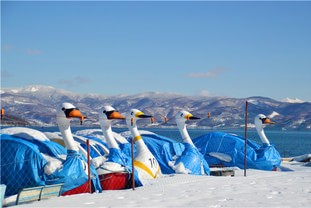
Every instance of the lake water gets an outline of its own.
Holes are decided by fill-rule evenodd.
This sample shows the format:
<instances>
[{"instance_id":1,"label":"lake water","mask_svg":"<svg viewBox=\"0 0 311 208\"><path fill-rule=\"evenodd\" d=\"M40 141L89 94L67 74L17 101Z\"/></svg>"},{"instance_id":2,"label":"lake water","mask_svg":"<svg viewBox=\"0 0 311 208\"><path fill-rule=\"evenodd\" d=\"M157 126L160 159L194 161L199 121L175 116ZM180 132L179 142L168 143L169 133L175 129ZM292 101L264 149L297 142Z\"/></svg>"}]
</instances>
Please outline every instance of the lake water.
<instances>
[{"instance_id":1,"label":"lake water","mask_svg":"<svg viewBox=\"0 0 311 208\"><path fill-rule=\"evenodd\" d=\"M306 154L311 154L311 131L281 131L271 130L265 129L266 136L269 138L270 143L274 144L276 148L280 153L282 157L289 157L301 155ZM147 130L166 137L174 139L177 141L181 141L181 137L178 129L162 128L140 128L140 130ZM200 129L188 129L189 135L193 138L203 135L207 133L216 130ZM256 130L252 129L248 131L248 138L252 140L261 144L261 142ZM238 135L244 137L244 130L230 129L227 130L223 129L221 131L229 133L233 133ZM31 127L37 129L41 131L58 131L58 127ZM120 133L129 130L126 128L113 128L113 131ZM72 127L72 131L75 132L75 131L88 128L89 127Z\"/></svg>"},{"instance_id":2,"label":"lake water","mask_svg":"<svg viewBox=\"0 0 311 208\"><path fill-rule=\"evenodd\" d=\"M274 144L276 148L280 153L282 157L287 157L296 156L304 154L311 154L311 132L305 131L267 131L266 129L265 133L270 142L270 143ZM179 131L176 129L145 129L170 138L177 138L177 141L181 141L181 137ZM191 138L195 138L200 136L212 131L211 130L193 129L188 129L189 134ZM252 140L261 144L261 141L256 131L257 130L248 130L248 138ZM244 130L233 130L220 130L224 132L236 134L243 137L245 136Z\"/></svg>"}]
</instances>

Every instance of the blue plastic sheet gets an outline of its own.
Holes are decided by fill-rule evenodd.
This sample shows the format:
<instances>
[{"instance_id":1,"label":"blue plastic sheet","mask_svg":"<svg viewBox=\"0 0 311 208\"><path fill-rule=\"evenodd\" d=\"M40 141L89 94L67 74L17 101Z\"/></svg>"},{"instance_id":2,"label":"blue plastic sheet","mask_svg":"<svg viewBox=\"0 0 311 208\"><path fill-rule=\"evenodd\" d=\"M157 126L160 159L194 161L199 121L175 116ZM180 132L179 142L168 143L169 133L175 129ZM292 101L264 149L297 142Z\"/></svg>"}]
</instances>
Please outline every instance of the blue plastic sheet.
<instances>
[{"instance_id":1,"label":"blue plastic sheet","mask_svg":"<svg viewBox=\"0 0 311 208\"><path fill-rule=\"evenodd\" d=\"M87 161L85 157L81 154L73 150L68 150L67 153L67 157L64 163L63 164L63 168L59 170L58 170L51 175L46 177L47 184L53 184L64 183L61 194L62 193L63 193L70 190L80 186L87 182L88 181L87 168ZM95 189L96 190L100 192L102 191L97 173L94 167L92 165L90 171L91 172L93 185Z\"/></svg>"},{"instance_id":2,"label":"blue plastic sheet","mask_svg":"<svg viewBox=\"0 0 311 208\"><path fill-rule=\"evenodd\" d=\"M190 172L187 173L197 175L208 174L210 173L208 165L204 159L203 155L193 146L185 143L181 143L173 140L169 138L155 134L142 134L143 139L148 148L158 161L161 168L162 174L168 174L175 173L174 166L181 162L182 162L185 168Z\"/></svg>"},{"instance_id":3,"label":"blue plastic sheet","mask_svg":"<svg viewBox=\"0 0 311 208\"><path fill-rule=\"evenodd\" d=\"M185 149L180 157L176 160L175 165L175 166L179 164L180 163L182 163L184 167L188 172L189 170L188 174L199 175L209 175L210 173L209 166L207 162L205 160L203 156L197 149L197 148L190 144L186 143L184 143Z\"/></svg>"},{"instance_id":4,"label":"blue plastic sheet","mask_svg":"<svg viewBox=\"0 0 311 208\"><path fill-rule=\"evenodd\" d=\"M39 151L39 148L35 145L27 141L17 138L12 137L11 135L1 134L1 182L7 186L5 196L17 194L20 189L27 187L31 187L45 185L44 174L44 166L47 162L43 157Z\"/></svg>"},{"instance_id":5,"label":"blue plastic sheet","mask_svg":"<svg viewBox=\"0 0 311 208\"><path fill-rule=\"evenodd\" d=\"M43 156L40 151L43 148L40 148L41 143L37 141L33 143L29 139L29 141L14 137L10 135L1 134L1 183L6 184L7 186L6 196L17 194L21 188L32 187L44 185L63 183L62 193L77 187L87 182L87 174L84 170L86 169L86 158L77 152L70 150L67 151L67 157L65 161L63 161L62 168L49 175L44 174L44 167L47 163L46 159ZM92 180L95 191L102 192L99 179L95 169L92 165L91 167ZM53 145L51 142L48 149L53 149ZM83 164L82 161L85 161Z\"/></svg>"},{"instance_id":6,"label":"blue plastic sheet","mask_svg":"<svg viewBox=\"0 0 311 208\"><path fill-rule=\"evenodd\" d=\"M193 142L198 149L204 156L209 165L222 165L231 167L236 166L240 168L244 168L245 144L245 138L234 135L222 132L212 132L193 139ZM247 144L246 158L247 164L247 168L259 169L264 170L272 170L277 167L281 165L281 157L279 153L275 148L274 145L266 146L261 146L252 140L248 139ZM219 157L216 157L218 153Z\"/></svg>"}]
</instances>

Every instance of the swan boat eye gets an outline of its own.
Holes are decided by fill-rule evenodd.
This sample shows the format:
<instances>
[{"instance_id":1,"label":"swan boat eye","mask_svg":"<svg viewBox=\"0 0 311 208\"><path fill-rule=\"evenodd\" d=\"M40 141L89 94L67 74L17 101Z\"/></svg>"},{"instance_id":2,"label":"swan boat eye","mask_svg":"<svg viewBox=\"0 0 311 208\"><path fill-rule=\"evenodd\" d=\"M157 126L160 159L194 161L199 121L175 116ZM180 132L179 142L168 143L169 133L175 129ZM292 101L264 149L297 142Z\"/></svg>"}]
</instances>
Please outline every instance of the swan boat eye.
<instances>
[{"instance_id":1,"label":"swan boat eye","mask_svg":"<svg viewBox=\"0 0 311 208\"><path fill-rule=\"evenodd\" d=\"M262 117L258 118L262 121L263 124L267 118L268 117Z\"/></svg>"},{"instance_id":2,"label":"swan boat eye","mask_svg":"<svg viewBox=\"0 0 311 208\"><path fill-rule=\"evenodd\" d=\"M110 115L114 112L118 112L114 110L110 110L112 111L105 111L104 113L106 114L107 118L110 118Z\"/></svg>"},{"instance_id":3,"label":"swan boat eye","mask_svg":"<svg viewBox=\"0 0 311 208\"><path fill-rule=\"evenodd\" d=\"M65 109L63 110L67 118L69 117L69 115L72 110L76 109L79 110L77 108L73 108L67 109L63 108Z\"/></svg>"}]
</instances>

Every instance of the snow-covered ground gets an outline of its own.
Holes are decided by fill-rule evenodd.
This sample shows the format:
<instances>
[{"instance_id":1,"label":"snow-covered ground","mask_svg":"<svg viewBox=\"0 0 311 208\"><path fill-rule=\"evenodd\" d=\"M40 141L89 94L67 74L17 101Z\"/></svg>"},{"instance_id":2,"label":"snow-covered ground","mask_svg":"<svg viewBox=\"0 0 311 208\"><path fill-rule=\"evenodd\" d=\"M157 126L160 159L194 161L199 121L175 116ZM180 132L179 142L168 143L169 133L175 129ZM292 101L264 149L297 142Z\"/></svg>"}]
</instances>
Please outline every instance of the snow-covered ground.
<instances>
[{"instance_id":1,"label":"snow-covered ground","mask_svg":"<svg viewBox=\"0 0 311 208\"><path fill-rule=\"evenodd\" d=\"M132 190L105 191L101 193L89 194L83 194L53 198L32 203L15 206L16 207L38 207L47 208L51 207L55 208L64 207L95 207L99 208L110 207L275 207L309 207L311 203L311 163L293 162L282 162L283 169L290 169L294 171L265 171L248 169L246 178L244 176L244 171L240 169L235 169L235 177L223 176L200 176L177 174L169 175L165 175L161 178L150 181L148 185Z\"/></svg>"}]
</instances>

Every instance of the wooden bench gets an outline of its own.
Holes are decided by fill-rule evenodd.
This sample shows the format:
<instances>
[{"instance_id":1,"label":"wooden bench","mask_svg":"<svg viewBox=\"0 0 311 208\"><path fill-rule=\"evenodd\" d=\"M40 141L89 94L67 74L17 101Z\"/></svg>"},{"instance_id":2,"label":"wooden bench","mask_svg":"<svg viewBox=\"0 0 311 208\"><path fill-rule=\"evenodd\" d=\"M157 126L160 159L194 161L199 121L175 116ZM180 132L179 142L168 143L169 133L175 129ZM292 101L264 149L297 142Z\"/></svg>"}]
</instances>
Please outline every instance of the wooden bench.
<instances>
[{"instance_id":1,"label":"wooden bench","mask_svg":"<svg viewBox=\"0 0 311 208\"><path fill-rule=\"evenodd\" d=\"M53 185L49 185L34 187L24 188L19 191L17 197L16 201L16 205L20 204L25 203L36 201L40 201L40 200L49 198L54 197L59 197L61 192L61 189L64 184L55 184Z\"/></svg>"}]
</instances>

